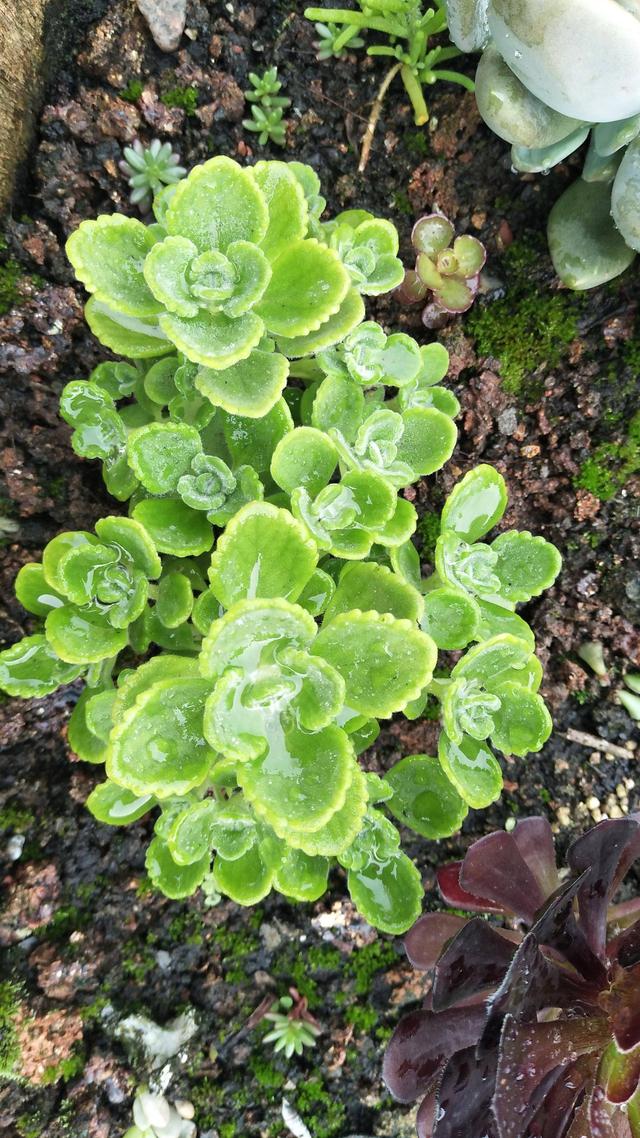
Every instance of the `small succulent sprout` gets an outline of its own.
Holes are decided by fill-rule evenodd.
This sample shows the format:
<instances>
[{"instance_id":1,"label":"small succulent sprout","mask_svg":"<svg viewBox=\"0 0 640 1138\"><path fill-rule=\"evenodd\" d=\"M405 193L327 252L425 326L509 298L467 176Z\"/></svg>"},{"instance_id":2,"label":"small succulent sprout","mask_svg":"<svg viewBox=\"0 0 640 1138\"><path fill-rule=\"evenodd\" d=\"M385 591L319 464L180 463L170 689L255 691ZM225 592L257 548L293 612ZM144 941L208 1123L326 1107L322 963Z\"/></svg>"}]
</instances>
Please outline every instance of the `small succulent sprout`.
<instances>
[{"instance_id":1,"label":"small succulent sprout","mask_svg":"<svg viewBox=\"0 0 640 1138\"><path fill-rule=\"evenodd\" d=\"M472 304L478 289L479 275L486 259L486 252L481 242L470 235L455 237L455 231L451 221L438 214L431 214L423 217L416 222L412 232L412 242L417 254L414 272L408 273L398 292L400 299L406 302L420 302L430 293L436 306L445 312L458 313L466 311Z\"/></svg>"},{"instance_id":2,"label":"small succulent sprout","mask_svg":"<svg viewBox=\"0 0 640 1138\"><path fill-rule=\"evenodd\" d=\"M623 678L625 686L617 691L617 697L618 701L626 710L633 720L640 721L640 673L627 673Z\"/></svg>"},{"instance_id":3,"label":"small succulent sprout","mask_svg":"<svg viewBox=\"0 0 640 1138\"><path fill-rule=\"evenodd\" d=\"M188 173L180 164L180 155L174 152L170 143L162 143L157 139L153 139L149 146L145 147L137 138L132 145L123 148L124 160L119 163L120 170L127 176L131 190L130 199L132 203L138 205L142 213L148 213L154 198L164 187L174 185Z\"/></svg>"},{"instance_id":4,"label":"small succulent sprout","mask_svg":"<svg viewBox=\"0 0 640 1138\"><path fill-rule=\"evenodd\" d=\"M269 142L282 147L286 142L287 121L283 119L284 112L282 107L252 105L251 110L251 119L242 120L243 127L247 130L258 134L258 141L262 146Z\"/></svg>"},{"instance_id":5,"label":"small succulent sprout","mask_svg":"<svg viewBox=\"0 0 640 1138\"><path fill-rule=\"evenodd\" d=\"M601 642L585 642L577 648L577 654L581 660L585 662L599 678L607 676L608 670L604 658L603 646Z\"/></svg>"},{"instance_id":6,"label":"small succulent sprout","mask_svg":"<svg viewBox=\"0 0 640 1138\"><path fill-rule=\"evenodd\" d=\"M294 1054L301 1056L305 1047L310 1048L316 1045L317 1038L321 1033L321 1027L308 1011L306 999L302 998L296 992L297 1000L290 996L284 996L274 1002L264 1017L273 1027L264 1037L264 1042L272 1044L275 1053L283 1052L286 1058L290 1059Z\"/></svg>"},{"instance_id":7,"label":"small succulent sprout","mask_svg":"<svg viewBox=\"0 0 640 1138\"><path fill-rule=\"evenodd\" d=\"M247 100L252 103L259 103L265 107L290 107L291 100L279 94L283 84L278 78L278 67L273 66L260 75L256 73L249 73L250 88L244 92Z\"/></svg>"},{"instance_id":8,"label":"small succulent sprout","mask_svg":"<svg viewBox=\"0 0 640 1138\"><path fill-rule=\"evenodd\" d=\"M364 39L358 35L358 28L347 24L343 26L329 22L325 23L316 22L314 26L318 37L315 45L317 49L317 59L322 62L332 58L343 58L349 50L364 46Z\"/></svg>"},{"instance_id":9,"label":"small succulent sprout","mask_svg":"<svg viewBox=\"0 0 640 1138\"><path fill-rule=\"evenodd\" d=\"M251 72L248 76L252 87L245 92L245 97L251 104L251 119L245 119L242 124L246 129L259 135L258 142L263 145L270 141L279 146L285 146L287 122L283 120L284 109L291 105L291 100L279 94L282 84L278 77L277 67L273 66L260 75Z\"/></svg>"},{"instance_id":10,"label":"small succulent sprout","mask_svg":"<svg viewBox=\"0 0 640 1138\"><path fill-rule=\"evenodd\" d=\"M638 897L615 903L616 894L640 850L640 820L636 814L622 819L606 820L573 842L567 853L567 870L559 873L550 824L543 817L522 818L509 834L498 830L471 844L463 861L441 867L437 875L441 896L452 911L425 913L406 936L405 945L410 962L430 979L425 1006L402 1019L389 1044L384 1061L384 1078L391 1092L404 1103L422 1100L417 1117L418 1135L449 1138L455 1135L547 1135L559 1138L608 1133L633 1138L639 1133L640 1070L637 1059L640 1042L637 1012Z\"/></svg>"},{"instance_id":11,"label":"small succulent sprout","mask_svg":"<svg viewBox=\"0 0 640 1138\"><path fill-rule=\"evenodd\" d=\"M447 14L444 0L436 0L433 6L425 8L421 0L378 0L374 3L359 0L355 10L312 7L305 10L305 17L315 22L316 29L321 37L318 59L327 59L341 54L345 46L357 47L364 42L359 36L360 32L374 32L382 35L382 41L367 48L367 55L387 57L393 60L395 70L390 74L383 91L398 70L413 110L416 125L425 125L429 116L423 88L441 79L459 84L473 90L473 84L465 75L442 66L460 54L457 48L444 44L432 45L432 38L445 31L447 26Z\"/></svg>"}]
</instances>

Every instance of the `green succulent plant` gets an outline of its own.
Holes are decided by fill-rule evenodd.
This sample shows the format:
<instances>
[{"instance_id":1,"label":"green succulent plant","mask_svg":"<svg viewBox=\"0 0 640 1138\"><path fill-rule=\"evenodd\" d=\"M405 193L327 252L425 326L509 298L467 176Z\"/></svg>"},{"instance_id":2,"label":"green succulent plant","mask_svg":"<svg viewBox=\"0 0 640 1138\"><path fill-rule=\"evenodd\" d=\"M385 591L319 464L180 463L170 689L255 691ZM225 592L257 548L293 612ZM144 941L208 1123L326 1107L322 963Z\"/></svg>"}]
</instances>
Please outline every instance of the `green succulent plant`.
<instances>
[{"instance_id":1,"label":"green succulent plant","mask_svg":"<svg viewBox=\"0 0 640 1138\"><path fill-rule=\"evenodd\" d=\"M153 139L149 146L145 147L137 138L132 146L123 148L123 160L119 164L120 169L127 177L131 190L130 201L138 206L143 213L147 213L151 207L154 196L165 186L175 184L186 175L187 169L181 166L179 154L174 152L170 143L162 143L157 139Z\"/></svg>"},{"instance_id":2,"label":"green succulent plant","mask_svg":"<svg viewBox=\"0 0 640 1138\"><path fill-rule=\"evenodd\" d=\"M640 62L640 7L636 0L487 0L446 0L452 39L463 51L483 50L476 76L476 99L481 116L493 131L512 145L512 166L520 172L547 172L589 141L581 177L564 192L551 211L547 228L550 252L558 275L572 289L587 289L616 277L630 265L640 247L640 100L637 79Z\"/></svg>"},{"instance_id":3,"label":"green succulent plant","mask_svg":"<svg viewBox=\"0 0 640 1138\"><path fill-rule=\"evenodd\" d=\"M355 47L363 43L359 33L369 32L380 33L387 41L367 47L367 55L389 57L397 62L399 73L413 109L416 126L428 122L429 115L423 89L441 79L456 83L472 91L474 85L465 75L442 66L461 54L457 48L447 45L430 46L430 39L447 30L447 16L444 0L434 0L433 5L425 9L421 0L358 0L357 8L353 9L311 7L305 10L305 17L315 22L321 38L318 58L322 59L341 54L345 47Z\"/></svg>"},{"instance_id":4,"label":"green succulent plant","mask_svg":"<svg viewBox=\"0 0 640 1138\"><path fill-rule=\"evenodd\" d=\"M433 301L424 310L423 321L428 327L433 315L431 309L436 313L460 313L468 310L472 305L478 290L480 273L486 260L485 248L479 240L470 235L455 236L455 231L451 222L439 213L421 217L414 226L412 233L412 243L416 252L415 269L407 271L397 294L400 301L408 304L419 303L430 295Z\"/></svg>"},{"instance_id":5,"label":"green succulent plant","mask_svg":"<svg viewBox=\"0 0 640 1138\"><path fill-rule=\"evenodd\" d=\"M249 73L251 88L245 91L245 97L252 104L251 111L252 118L243 120L243 126L248 130L259 134L259 141L262 146L270 141L282 147L285 143L287 122L283 120L284 109L291 105L291 100L279 94L283 84L278 79L278 68L274 66L265 71L263 75Z\"/></svg>"},{"instance_id":6,"label":"green succulent plant","mask_svg":"<svg viewBox=\"0 0 640 1138\"><path fill-rule=\"evenodd\" d=\"M508 498L502 477L485 465L460 480L445 503L432 576L424 578L413 540L418 514L401 491L444 466L455 448L458 401L441 383L449 366L446 350L364 321L360 292L378 292L398 275L397 236L389 224L355 210L325 227L319 219L325 204L313 171L298 164L259 163L251 173L226 160L214 160L190 174L171 201L184 234L117 217L83 224L68 244L81 278L95 290L88 312L111 301L107 341L124 336L134 359L101 363L86 381L73 380L63 389L61 405L77 455L101 461L108 490L128 505L129 517L102 518L93 533L61 533L17 576L16 595L42 628L0 654L0 687L10 695L41 697L83 676L86 684L69 722L69 744L81 759L105 765L106 777L89 796L88 807L99 821L122 826L154 811L154 834L145 860L150 879L171 898L185 897L200 887L255 905L274 888L293 900L314 901L324 892L332 865L345 868L351 896L369 922L390 932L404 931L420 912L421 878L402 848L392 817L431 839L456 832L470 807L484 807L499 796L503 779L493 749L518 755L541 748L552 726L538 692L541 676L532 633L515 608L550 585L561 566L558 552L543 539L510 530L483 541L502 518ZM144 315L139 308L161 307L146 280L186 306L223 279L247 300L252 264L260 275L267 263L269 280L254 314L262 336L242 360L205 366L165 336L169 308ZM443 727L438 756L408 756L382 777L366 772L359 759L379 733L379 720L400 712L416 718L433 696L441 702ZM175 242L193 244L216 272L176 271ZM235 317L207 310L205 325L226 335ZM210 188L228 180L235 191L225 212ZM438 667L438 649L465 652L455 666ZM228 265L237 245L243 247L232 283ZM222 353L220 336L200 341L211 351ZM313 276L301 279L290 250Z\"/></svg>"},{"instance_id":7,"label":"green succulent plant","mask_svg":"<svg viewBox=\"0 0 640 1138\"><path fill-rule=\"evenodd\" d=\"M310 1048L316 1045L317 1037L321 1032L321 1028L307 1010L307 1000L298 998L295 1004L291 996L284 996L274 1002L264 1018L273 1025L271 1029L264 1037L264 1042L273 1044L274 1053L283 1052L288 1060L294 1055L302 1055L305 1047Z\"/></svg>"}]
</instances>

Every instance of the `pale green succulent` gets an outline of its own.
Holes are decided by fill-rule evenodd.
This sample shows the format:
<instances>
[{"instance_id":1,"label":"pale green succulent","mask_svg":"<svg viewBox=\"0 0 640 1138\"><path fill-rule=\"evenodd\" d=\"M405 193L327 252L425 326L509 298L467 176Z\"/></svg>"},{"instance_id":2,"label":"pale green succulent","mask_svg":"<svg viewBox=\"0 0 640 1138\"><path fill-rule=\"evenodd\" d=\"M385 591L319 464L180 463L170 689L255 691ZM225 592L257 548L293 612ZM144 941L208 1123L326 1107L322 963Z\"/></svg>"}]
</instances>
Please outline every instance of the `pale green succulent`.
<instances>
[{"instance_id":1,"label":"pale green succulent","mask_svg":"<svg viewBox=\"0 0 640 1138\"><path fill-rule=\"evenodd\" d=\"M581 178L568 188L550 212L548 231L550 251L558 276L573 289L586 289L614 278L631 264L640 246L640 5L637 0L447 0L450 35L462 50L483 50L476 77L476 98L481 115L495 133L512 144L512 165L521 172L546 172L590 140Z\"/></svg>"}]
</instances>

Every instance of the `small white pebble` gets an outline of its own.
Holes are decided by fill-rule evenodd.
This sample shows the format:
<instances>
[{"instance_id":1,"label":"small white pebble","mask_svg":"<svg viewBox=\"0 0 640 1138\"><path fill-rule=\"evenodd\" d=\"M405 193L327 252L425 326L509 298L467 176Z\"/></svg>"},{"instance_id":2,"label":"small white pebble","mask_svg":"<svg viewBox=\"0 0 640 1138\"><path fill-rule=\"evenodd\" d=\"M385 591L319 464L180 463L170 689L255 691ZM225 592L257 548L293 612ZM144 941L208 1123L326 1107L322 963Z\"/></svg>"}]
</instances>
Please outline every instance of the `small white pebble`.
<instances>
[{"instance_id":1,"label":"small white pebble","mask_svg":"<svg viewBox=\"0 0 640 1138\"><path fill-rule=\"evenodd\" d=\"M615 819L624 817L624 812L619 805L615 805L608 809L608 814L610 818Z\"/></svg>"},{"instance_id":2,"label":"small white pebble","mask_svg":"<svg viewBox=\"0 0 640 1138\"><path fill-rule=\"evenodd\" d=\"M194 1104L187 1100L176 1100L174 1104L176 1110L180 1117L189 1121L193 1119L195 1115L195 1109Z\"/></svg>"},{"instance_id":3,"label":"small white pebble","mask_svg":"<svg viewBox=\"0 0 640 1138\"><path fill-rule=\"evenodd\" d=\"M626 788L623 783L619 783L616 787L616 794L618 798L622 799L627 797L627 793Z\"/></svg>"},{"instance_id":4,"label":"small white pebble","mask_svg":"<svg viewBox=\"0 0 640 1138\"><path fill-rule=\"evenodd\" d=\"M635 789L635 780L631 778L625 778L624 783L627 790Z\"/></svg>"},{"instance_id":5,"label":"small white pebble","mask_svg":"<svg viewBox=\"0 0 640 1138\"><path fill-rule=\"evenodd\" d=\"M569 827L571 823L571 816L569 808L566 806L559 806L556 812L556 815L559 825L564 828Z\"/></svg>"},{"instance_id":6,"label":"small white pebble","mask_svg":"<svg viewBox=\"0 0 640 1138\"><path fill-rule=\"evenodd\" d=\"M6 855L10 861L17 861L21 856L25 843L25 836L17 834L11 837L7 843L6 850Z\"/></svg>"},{"instance_id":7,"label":"small white pebble","mask_svg":"<svg viewBox=\"0 0 640 1138\"><path fill-rule=\"evenodd\" d=\"M604 820L605 816L599 807L591 811L594 822L598 823Z\"/></svg>"},{"instance_id":8,"label":"small white pebble","mask_svg":"<svg viewBox=\"0 0 640 1138\"><path fill-rule=\"evenodd\" d=\"M600 802L599 798L593 795L586 800L586 804L587 808L590 812L597 810L600 806Z\"/></svg>"},{"instance_id":9,"label":"small white pebble","mask_svg":"<svg viewBox=\"0 0 640 1138\"><path fill-rule=\"evenodd\" d=\"M515 829L516 825L516 820L514 817L510 817L506 820L504 828L507 833L511 832Z\"/></svg>"}]
</instances>

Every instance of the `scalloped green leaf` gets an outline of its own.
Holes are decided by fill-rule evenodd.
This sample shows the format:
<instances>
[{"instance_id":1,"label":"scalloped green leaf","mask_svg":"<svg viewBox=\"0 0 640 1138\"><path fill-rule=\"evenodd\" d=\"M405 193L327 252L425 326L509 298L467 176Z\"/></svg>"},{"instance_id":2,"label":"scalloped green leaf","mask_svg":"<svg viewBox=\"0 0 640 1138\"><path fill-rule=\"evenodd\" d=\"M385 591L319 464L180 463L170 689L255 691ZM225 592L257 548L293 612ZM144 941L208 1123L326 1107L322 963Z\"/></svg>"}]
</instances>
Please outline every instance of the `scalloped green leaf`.
<instances>
[{"instance_id":1,"label":"scalloped green leaf","mask_svg":"<svg viewBox=\"0 0 640 1138\"><path fill-rule=\"evenodd\" d=\"M98 544L98 540L95 535L87 531L67 531L58 535L47 544L43 552L42 565L46 582L60 594L64 596L64 583L59 573L59 565L63 558L71 549Z\"/></svg>"},{"instance_id":2,"label":"scalloped green leaf","mask_svg":"<svg viewBox=\"0 0 640 1138\"><path fill-rule=\"evenodd\" d=\"M66 252L77 277L97 300L128 316L147 317L156 315L163 309L148 287L143 274L144 260L157 241L155 234L137 219L114 214L100 216L97 220L84 220L66 241Z\"/></svg>"},{"instance_id":3,"label":"scalloped green leaf","mask_svg":"<svg viewBox=\"0 0 640 1138\"><path fill-rule=\"evenodd\" d=\"M337 311L325 320L318 329L301 336L279 336L277 340L278 349L290 359L296 359L318 352L341 342L363 320L365 313L365 305L359 292L353 288L349 288Z\"/></svg>"},{"instance_id":4,"label":"scalloped green leaf","mask_svg":"<svg viewBox=\"0 0 640 1138\"><path fill-rule=\"evenodd\" d=\"M350 869L348 873L348 887L351 898L360 912L372 926L384 932L400 935L408 930L421 914L423 890L420 874L409 858L400 851L396 851L384 859L375 860L358 871Z\"/></svg>"},{"instance_id":5,"label":"scalloped green leaf","mask_svg":"<svg viewBox=\"0 0 640 1138\"><path fill-rule=\"evenodd\" d=\"M336 586L332 577L323 570L316 568L297 599L297 603L314 617L323 613L327 608L335 592Z\"/></svg>"},{"instance_id":6,"label":"scalloped green leaf","mask_svg":"<svg viewBox=\"0 0 640 1138\"><path fill-rule=\"evenodd\" d=\"M126 630L113 628L102 614L80 609L72 604L50 611L45 622L46 637L53 650L61 659L73 664L82 664L95 663L117 654L126 646L128 641Z\"/></svg>"},{"instance_id":7,"label":"scalloped green leaf","mask_svg":"<svg viewBox=\"0 0 640 1138\"><path fill-rule=\"evenodd\" d=\"M556 547L539 536L533 536L529 531L509 531L498 536L491 545L491 549L499 555L494 570L501 582L500 595L514 603L527 601L551 586L561 569L562 561L560 554Z\"/></svg>"},{"instance_id":8,"label":"scalloped green leaf","mask_svg":"<svg viewBox=\"0 0 640 1138\"><path fill-rule=\"evenodd\" d=\"M459 743L454 743L443 730L439 736L438 750L440 762L443 771L466 803L474 809L483 809L499 799L503 785L503 779L501 767L486 742L464 735Z\"/></svg>"},{"instance_id":9,"label":"scalloped green leaf","mask_svg":"<svg viewBox=\"0 0 640 1138\"><path fill-rule=\"evenodd\" d=\"M329 376L318 387L312 406L312 422L314 427L324 432L328 432L332 429L338 429L348 441L353 441L360 427L365 413L365 400L362 388L351 381L339 376Z\"/></svg>"},{"instance_id":10,"label":"scalloped green leaf","mask_svg":"<svg viewBox=\"0 0 640 1138\"><path fill-rule=\"evenodd\" d=\"M85 804L94 817L100 822L117 826L129 824L144 816L155 804L155 798L151 795L138 796L108 779L97 785L88 797Z\"/></svg>"},{"instance_id":11,"label":"scalloped green leaf","mask_svg":"<svg viewBox=\"0 0 640 1138\"><path fill-rule=\"evenodd\" d=\"M477 639L480 623L480 610L475 598L464 592L450 587L441 587L427 593L424 599L424 613L420 626L434 641L441 650L456 650L464 648L473 640Z\"/></svg>"},{"instance_id":12,"label":"scalloped green leaf","mask_svg":"<svg viewBox=\"0 0 640 1138\"><path fill-rule=\"evenodd\" d=\"M105 761L107 747L105 741L93 733L88 726L86 718L86 708L93 695L92 689L84 688L73 710L68 723L67 734L68 742L71 749L81 760L93 763L101 763Z\"/></svg>"},{"instance_id":13,"label":"scalloped green leaf","mask_svg":"<svg viewBox=\"0 0 640 1138\"><path fill-rule=\"evenodd\" d=\"M189 865L202 860L205 856L210 856L213 843L212 832L218 804L215 799L209 798L189 805L177 815L167 834L167 844L173 860L179 865Z\"/></svg>"},{"instance_id":14,"label":"scalloped green leaf","mask_svg":"<svg viewBox=\"0 0 640 1138\"><path fill-rule=\"evenodd\" d=\"M195 380L195 387L215 406L219 406L231 414L245 416L252 419L260 419L276 405L286 385L289 369L287 359L279 353L262 351L256 348L248 357L222 370L214 370L210 368L200 368Z\"/></svg>"},{"instance_id":15,"label":"scalloped green leaf","mask_svg":"<svg viewBox=\"0 0 640 1138\"><path fill-rule=\"evenodd\" d=\"M214 859L213 870L214 881L220 892L228 896L237 903L245 906L254 905L264 899L270 892L280 859L277 848L274 843L256 842L239 858L232 860L225 859L218 853Z\"/></svg>"},{"instance_id":16,"label":"scalloped green leaf","mask_svg":"<svg viewBox=\"0 0 640 1138\"><path fill-rule=\"evenodd\" d=\"M387 804L389 810L397 820L425 838L432 840L448 837L459 831L468 812L468 807L445 773L436 758L422 754L408 756L396 763L387 773L384 781L391 787L393 794Z\"/></svg>"},{"instance_id":17,"label":"scalloped green leaf","mask_svg":"<svg viewBox=\"0 0 640 1138\"><path fill-rule=\"evenodd\" d=\"M222 156L217 156L193 169L188 176L177 184L166 213L164 224L169 235L179 235L192 241L201 253L214 249L226 252L229 243L240 240L260 244L268 231L269 215L265 196L260 190L252 171L241 167L232 159Z\"/></svg>"},{"instance_id":18,"label":"scalloped green leaf","mask_svg":"<svg viewBox=\"0 0 640 1138\"><path fill-rule=\"evenodd\" d=\"M289 409L284 399L280 398L266 415L258 419L228 414L221 411L224 436L233 461L234 467L246 464L252 466L259 474L269 470L270 463L277 444L284 435L293 429L293 420Z\"/></svg>"},{"instance_id":19,"label":"scalloped green leaf","mask_svg":"<svg viewBox=\"0 0 640 1138\"><path fill-rule=\"evenodd\" d=\"M367 789L365 776L357 763L351 765L351 780L347 788L344 804L321 829L313 832L296 831L283 828L282 835L289 846L300 849L311 856L337 856L350 846L361 829L367 806Z\"/></svg>"},{"instance_id":20,"label":"scalloped green leaf","mask_svg":"<svg viewBox=\"0 0 640 1138\"><path fill-rule=\"evenodd\" d=\"M478 638L484 640L506 633L512 635L528 644L533 653L535 646L535 638L531 629L524 619L510 609L509 609L477 597L476 601L478 605L480 616L480 621L478 629Z\"/></svg>"},{"instance_id":21,"label":"scalloped green leaf","mask_svg":"<svg viewBox=\"0 0 640 1138\"><path fill-rule=\"evenodd\" d=\"M131 559L135 568L152 580L160 575L162 566L153 542L145 527L134 519L113 515L98 520L95 527L97 535L103 542L116 548L120 555Z\"/></svg>"},{"instance_id":22,"label":"scalloped green leaf","mask_svg":"<svg viewBox=\"0 0 640 1138\"><path fill-rule=\"evenodd\" d=\"M133 706L138 696L158 682L171 679L198 678L200 674L197 659L169 654L161 654L153 657L125 675L120 677L113 712L116 723L127 710Z\"/></svg>"},{"instance_id":23,"label":"scalloped green leaf","mask_svg":"<svg viewBox=\"0 0 640 1138\"><path fill-rule=\"evenodd\" d=\"M291 338L317 331L328 318L338 311L350 287L349 276L335 252L311 238L290 244L273 263L271 280L256 310L270 334Z\"/></svg>"},{"instance_id":24,"label":"scalloped green leaf","mask_svg":"<svg viewBox=\"0 0 640 1138\"><path fill-rule=\"evenodd\" d=\"M287 494L291 494L296 487L304 487L313 497L329 483L338 463L338 452L329 438L322 432L312 427L304 426L295 428L281 439L274 452L270 468L273 479Z\"/></svg>"},{"instance_id":25,"label":"scalloped green leaf","mask_svg":"<svg viewBox=\"0 0 640 1138\"><path fill-rule=\"evenodd\" d=\"M408 702L416 698L431 679L438 652L433 641L407 620L397 620L391 615L356 611L340 614L332 621L323 625L312 647L312 652L325 658L345 679L347 706L364 715L383 719L404 708Z\"/></svg>"},{"instance_id":26,"label":"scalloped green leaf","mask_svg":"<svg viewBox=\"0 0 640 1138\"><path fill-rule=\"evenodd\" d=\"M501 520L507 506L508 496L504 479L496 469L486 464L481 464L468 472L456 485L446 499L441 516L441 531L452 530L469 543L475 543L486 534Z\"/></svg>"},{"instance_id":27,"label":"scalloped green leaf","mask_svg":"<svg viewBox=\"0 0 640 1138\"><path fill-rule=\"evenodd\" d=\"M345 566L340 575L337 590L325 613L325 623L329 624L339 613L347 613L358 607L364 610L374 610L379 613L388 613L397 618L418 622L422 616L423 604L422 598L418 590L393 572L388 567L372 562L354 562Z\"/></svg>"},{"instance_id":28,"label":"scalloped green leaf","mask_svg":"<svg viewBox=\"0 0 640 1138\"><path fill-rule=\"evenodd\" d=\"M84 667L78 667L76 662L66 662L57 656L43 634L38 634L24 638L0 653L0 688L9 695L25 698L38 698L50 694L60 686L72 682L85 671Z\"/></svg>"},{"instance_id":29,"label":"scalloped green leaf","mask_svg":"<svg viewBox=\"0 0 640 1138\"><path fill-rule=\"evenodd\" d=\"M495 727L491 736L494 746L505 754L523 756L530 752L538 752L550 736L553 727L550 715L542 699L537 693L528 690L515 683L503 683L499 689L500 709L493 715Z\"/></svg>"},{"instance_id":30,"label":"scalloped green leaf","mask_svg":"<svg viewBox=\"0 0 640 1138\"><path fill-rule=\"evenodd\" d=\"M127 446L128 462L139 480L150 493L161 495L175 491L180 477L189 471L193 460L202 450L200 435L193 427L181 422L154 422L138 428L129 435Z\"/></svg>"},{"instance_id":31,"label":"scalloped green leaf","mask_svg":"<svg viewBox=\"0 0 640 1138\"><path fill-rule=\"evenodd\" d=\"M85 306L84 315L92 332L100 342L116 353L134 359L144 359L164 355L175 350L173 345L168 339L155 318L145 320L135 317L128 317L98 300L93 295Z\"/></svg>"},{"instance_id":32,"label":"scalloped green leaf","mask_svg":"<svg viewBox=\"0 0 640 1138\"><path fill-rule=\"evenodd\" d=\"M312 833L322 828L344 804L352 776L351 769L355 760L348 736L338 727L332 725L312 734L295 728L284 732L284 738L262 756L241 763L237 773L238 781L257 814L272 826L279 837L292 830Z\"/></svg>"},{"instance_id":33,"label":"scalloped green leaf","mask_svg":"<svg viewBox=\"0 0 640 1138\"><path fill-rule=\"evenodd\" d=\"M200 657L201 673L213 679L219 678L227 668L251 670L259 665L273 662L276 652L285 647L304 649L310 645L317 631L315 622L310 614L298 605L292 604L279 597L267 600L245 600L235 604L220 620L215 620L203 642Z\"/></svg>"},{"instance_id":34,"label":"scalloped green leaf","mask_svg":"<svg viewBox=\"0 0 640 1138\"><path fill-rule=\"evenodd\" d=\"M64 603L64 599L47 581L42 564L34 562L23 565L17 575L14 586L16 597L27 611L40 616L46 616L51 609L61 607Z\"/></svg>"},{"instance_id":35,"label":"scalloped green leaf","mask_svg":"<svg viewBox=\"0 0 640 1138\"><path fill-rule=\"evenodd\" d=\"M417 526L418 519L417 512L411 502L401 497L397 497L395 501L395 508L391 517L375 533L375 542L391 550L398 546L404 546L409 541Z\"/></svg>"},{"instance_id":36,"label":"scalloped green leaf","mask_svg":"<svg viewBox=\"0 0 640 1138\"><path fill-rule=\"evenodd\" d=\"M283 895L302 902L312 902L319 899L325 892L327 888L330 863L326 857L311 856L298 849L288 849L274 877L274 887Z\"/></svg>"},{"instance_id":37,"label":"scalloped green leaf","mask_svg":"<svg viewBox=\"0 0 640 1138\"><path fill-rule=\"evenodd\" d=\"M419 407L403 412L402 417L404 429L398 445L397 458L400 462L407 463L417 475L426 476L442 468L452 455L457 439L457 428L450 418L434 408L425 408Z\"/></svg>"},{"instance_id":38,"label":"scalloped green leaf","mask_svg":"<svg viewBox=\"0 0 640 1138\"><path fill-rule=\"evenodd\" d=\"M207 552L213 544L213 528L203 513L190 509L181 499L172 497L160 499L143 499L134 506L133 516L147 531L158 551L180 557L195 556Z\"/></svg>"},{"instance_id":39,"label":"scalloped green leaf","mask_svg":"<svg viewBox=\"0 0 640 1138\"><path fill-rule=\"evenodd\" d=\"M148 286L161 307L180 316L192 317L197 314L199 306L192 293L188 280L188 270L198 251L194 243L184 237L170 236L154 245L148 254L144 263L144 276Z\"/></svg>"},{"instance_id":40,"label":"scalloped green leaf","mask_svg":"<svg viewBox=\"0 0 640 1138\"><path fill-rule=\"evenodd\" d=\"M262 597L281 597L295 602L316 567L318 557L315 545L306 535L304 528L286 511L264 502L255 502L247 505L233 518L220 538L212 558L209 576L214 593L226 608L240 600Z\"/></svg>"},{"instance_id":41,"label":"scalloped green leaf","mask_svg":"<svg viewBox=\"0 0 640 1138\"><path fill-rule=\"evenodd\" d=\"M161 799L184 794L203 783L214 757L206 742L203 732L204 703L210 691L208 680L193 678L165 678L139 694L134 705L128 708L114 727L106 766L108 777L139 795L152 794Z\"/></svg>"},{"instance_id":42,"label":"scalloped green leaf","mask_svg":"<svg viewBox=\"0 0 640 1138\"><path fill-rule=\"evenodd\" d=\"M212 313L201 308L193 317L184 317L171 313L162 313L159 318L160 326L173 345L191 361L212 369L223 369L247 358L263 337L264 323L254 312L247 312L234 318L221 311Z\"/></svg>"},{"instance_id":43,"label":"scalloped green leaf","mask_svg":"<svg viewBox=\"0 0 640 1138\"><path fill-rule=\"evenodd\" d=\"M201 860L186 866L180 866L172 858L166 843L159 837L155 836L148 848L145 859L145 866L151 882L168 898L178 900L192 895L202 883L210 867L210 855L205 856Z\"/></svg>"},{"instance_id":44,"label":"scalloped green leaf","mask_svg":"<svg viewBox=\"0 0 640 1138\"><path fill-rule=\"evenodd\" d=\"M512 669L524 669L531 656L531 651L527 643L509 634L501 634L472 647L455 666L451 674L453 679L474 679L484 683L499 683L502 677Z\"/></svg>"},{"instance_id":45,"label":"scalloped green leaf","mask_svg":"<svg viewBox=\"0 0 640 1138\"><path fill-rule=\"evenodd\" d=\"M85 721L90 732L98 739L104 743L108 743L113 724L113 710L116 694L116 689L112 687L101 691L91 693L85 707Z\"/></svg>"},{"instance_id":46,"label":"scalloped green leaf","mask_svg":"<svg viewBox=\"0 0 640 1138\"><path fill-rule=\"evenodd\" d=\"M179 627L189 619L193 605L193 594L191 584L187 576L177 571L173 571L163 576L159 583L155 608L155 612L158 618L165 627L171 629Z\"/></svg>"},{"instance_id":47,"label":"scalloped green leaf","mask_svg":"<svg viewBox=\"0 0 640 1138\"><path fill-rule=\"evenodd\" d=\"M269 259L273 260L293 243L305 237L308 225L308 211L306 199L301 185L288 164L280 161L259 161L253 168L253 175L266 201L269 213L269 223L267 231L261 242L261 249Z\"/></svg>"}]
</instances>

